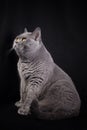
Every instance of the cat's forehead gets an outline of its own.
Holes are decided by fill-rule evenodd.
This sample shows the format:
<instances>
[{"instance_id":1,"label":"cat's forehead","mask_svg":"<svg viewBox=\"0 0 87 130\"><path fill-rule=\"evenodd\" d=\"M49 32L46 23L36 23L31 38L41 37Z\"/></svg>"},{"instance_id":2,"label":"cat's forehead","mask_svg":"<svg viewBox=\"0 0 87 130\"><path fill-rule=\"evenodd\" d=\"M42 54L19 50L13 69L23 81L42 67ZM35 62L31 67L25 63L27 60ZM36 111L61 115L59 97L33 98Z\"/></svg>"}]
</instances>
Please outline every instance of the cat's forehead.
<instances>
[{"instance_id":1,"label":"cat's forehead","mask_svg":"<svg viewBox=\"0 0 87 130\"><path fill-rule=\"evenodd\" d=\"M17 36L17 38L26 37L31 37L32 32L31 34L31 32L26 32L24 33L23 33Z\"/></svg>"}]
</instances>

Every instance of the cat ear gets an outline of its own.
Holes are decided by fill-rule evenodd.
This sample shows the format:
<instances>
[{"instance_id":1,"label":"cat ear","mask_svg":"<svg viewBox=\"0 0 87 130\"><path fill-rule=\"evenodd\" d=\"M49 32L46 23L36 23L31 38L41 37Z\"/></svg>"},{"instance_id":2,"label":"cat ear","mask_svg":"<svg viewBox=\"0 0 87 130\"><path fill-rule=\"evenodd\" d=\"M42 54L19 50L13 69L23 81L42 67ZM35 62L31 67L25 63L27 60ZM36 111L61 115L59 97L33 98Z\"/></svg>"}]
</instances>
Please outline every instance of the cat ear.
<instances>
[{"instance_id":1,"label":"cat ear","mask_svg":"<svg viewBox=\"0 0 87 130\"><path fill-rule=\"evenodd\" d=\"M28 32L27 28L24 28L24 32Z\"/></svg>"},{"instance_id":2,"label":"cat ear","mask_svg":"<svg viewBox=\"0 0 87 130\"><path fill-rule=\"evenodd\" d=\"M38 27L32 32L34 33L32 33L34 40L39 41L41 40L41 31L40 27Z\"/></svg>"}]
</instances>

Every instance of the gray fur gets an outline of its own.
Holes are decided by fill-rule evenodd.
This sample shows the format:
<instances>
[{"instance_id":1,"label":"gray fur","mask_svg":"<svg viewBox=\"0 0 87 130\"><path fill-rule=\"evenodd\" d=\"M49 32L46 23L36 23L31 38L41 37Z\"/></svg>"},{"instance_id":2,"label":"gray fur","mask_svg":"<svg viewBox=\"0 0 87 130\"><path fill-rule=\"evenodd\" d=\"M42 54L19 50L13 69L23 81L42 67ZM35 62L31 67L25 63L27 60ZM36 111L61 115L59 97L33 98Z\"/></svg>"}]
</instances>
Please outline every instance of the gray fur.
<instances>
[{"instance_id":1,"label":"gray fur","mask_svg":"<svg viewBox=\"0 0 87 130\"><path fill-rule=\"evenodd\" d=\"M31 112L35 114L38 118L47 119L58 119L67 118L71 117L76 116L79 114L80 106L81 103L80 100L78 93L71 79L60 67L55 64L50 54L47 50L42 42L41 37L41 29L39 28L37 28L33 31L35 32L28 32L27 33L26 28L24 33L17 36L14 41L13 47L18 55L19 57L18 66L18 70L20 78L20 101L16 102L15 106L19 107L18 112L19 114L23 115L27 115L31 113Z\"/></svg>"}]
</instances>

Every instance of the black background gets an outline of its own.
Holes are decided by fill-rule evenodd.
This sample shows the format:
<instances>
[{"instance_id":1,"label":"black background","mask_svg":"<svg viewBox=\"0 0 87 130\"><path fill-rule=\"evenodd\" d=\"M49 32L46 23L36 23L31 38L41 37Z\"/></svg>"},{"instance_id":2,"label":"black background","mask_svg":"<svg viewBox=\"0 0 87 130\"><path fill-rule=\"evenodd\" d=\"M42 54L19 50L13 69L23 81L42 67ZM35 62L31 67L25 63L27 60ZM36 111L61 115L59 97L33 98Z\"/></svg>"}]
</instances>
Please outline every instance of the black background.
<instances>
[{"instance_id":1,"label":"black background","mask_svg":"<svg viewBox=\"0 0 87 130\"><path fill-rule=\"evenodd\" d=\"M86 3L80 2L80 1L76 3L77 2L65 1L55 2L49 1L51 2L40 1L42 2L36 1L16 1L3 1L0 5L0 129L5 129L3 128L10 129L19 129L17 128L24 129L30 129L28 128L35 129L33 128L42 129L72 129L70 130L80 129L84 130L87 129L87 126L85 122L87 118L87 57L86 59L87 53L87 18ZM49 50L53 57L55 62L64 70L70 75L76 86L78 92L80 96L82 102L81 109L79 117L58 121L44 121L35 119L35 117L30 116L24 117L26 116L19 116L17 113L17 109L14 105L14 104L19 98L19 80L17 70L17 65L18 58L14 52L9 53L9 50L12 46L14 38L19 34L23 32L25 27L27 27L28 31L33 31L37 26L41 27L42 33L42 38L43 42L48 50Z\"/></svg>"}]
</instances>

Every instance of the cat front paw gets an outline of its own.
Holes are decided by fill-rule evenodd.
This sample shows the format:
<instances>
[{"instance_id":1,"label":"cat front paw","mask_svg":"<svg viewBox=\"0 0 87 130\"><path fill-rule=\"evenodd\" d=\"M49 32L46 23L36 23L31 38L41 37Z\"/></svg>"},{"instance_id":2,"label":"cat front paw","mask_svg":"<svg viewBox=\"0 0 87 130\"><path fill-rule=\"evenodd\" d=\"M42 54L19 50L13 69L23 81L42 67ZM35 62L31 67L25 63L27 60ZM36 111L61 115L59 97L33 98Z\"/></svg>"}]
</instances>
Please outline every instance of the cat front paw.
<instances>
[{"instance_id":1,"label":"cat front paw","mask_svg":"<svg viewBox=\"0 0 87 130\"><path fill-rule=\"evenodd\" d=\"M24 106L18 109L18 114L22 115L26 115L31 114L30 111L29 107L24 107Z\"/></svg>"},{"instance_id":2,"label":"cat front paw","mask_svg":"<svg viewBox=\"0 0 87 130\"><path fill-rule=\"evenodd\" d=\"M15 106L20 107L23 105L22 101L20 100L21 101L17 101L15 104Z\"/></svg>"}]
</instances>

